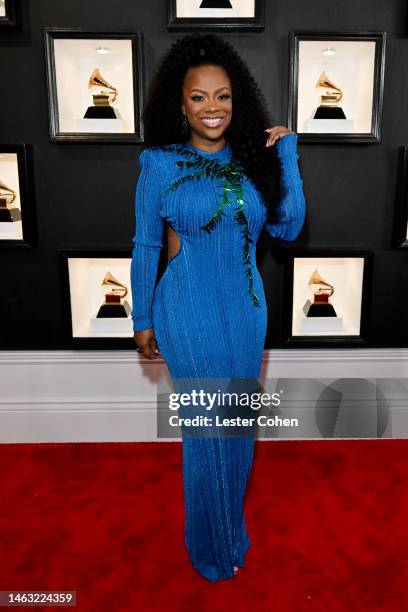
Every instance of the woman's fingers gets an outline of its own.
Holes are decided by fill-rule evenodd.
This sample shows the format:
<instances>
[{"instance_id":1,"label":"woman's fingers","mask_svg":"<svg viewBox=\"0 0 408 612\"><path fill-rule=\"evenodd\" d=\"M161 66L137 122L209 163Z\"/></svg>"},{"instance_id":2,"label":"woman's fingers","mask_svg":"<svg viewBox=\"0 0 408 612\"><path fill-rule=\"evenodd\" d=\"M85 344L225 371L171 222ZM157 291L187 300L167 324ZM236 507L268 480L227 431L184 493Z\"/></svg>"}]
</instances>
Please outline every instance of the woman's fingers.
<instances>
[{"instance_id":1,"label":"woman's fingers","mask_svg":"<svg viewBox=\"0 0 408 612\"><path fill-rule=\"evenodd\" d=\"M266 130L265 130L269 135L265 146L267 147L272 146L274 145L276 141L280 136L281 130L282 130L282 126L275 126Z\"/></svg>"},{"instance_id":2,"label":"woman's fingers","mask_svg":"<svg viewBox=\"0 0 408 612\"><path fill-rule=\"evenodd\" d=\"M272 133L268 138L266 144L266 146L270 146L274 145L276 141L280 138L282 134L279 132L274 132L276 133Z\"/></svg>"},{"instance_id":3,"label":"woman's fingers","mask_svg":"<svg viewBox=\"0 0 408 612\"><path fill-rule=\"evenodd\" d=\"M136 332L134 335L134 339L137 346L137 351L141 353L145 358L150 359L154 359L159 357L159 352L154 334L153 328L149 328L148 330L144 330L140 332Z\"/></svg>"},{"instance_id":4,"label":"woman's fingers","mask_svg":"<svg viewBox=\"0 0 408 612\"><path fill-rule=\"evenodd\" d=\"M150 359L155 359L159 357L159 356L155 351L152 346L152 343L148 343L150 344L141 347L141 352L145 358Z\"/></svg>"},{"instance_id":5,"label":"woman's fingers","mask_svg":"<svg viewBox=\"0 0 408 612\"><path fill-rule=\"evenodd\" d=\"M270 128L268 128L265 130L269 135L265 146L268 147L274 145L279 138L286 134L291 133L291 132L287 127L283 126L274 126Z\"/></svg>"},{"instance_id":6,"label":"woman's fingers","mask_svg":"<svg viewBox=\"0 0 408 612\"><path fill-rule=\"evenodd\" d=\"M153 351L158 354L160 353L159 348L158 350L157 342L155 337L152 337L150 341L150 346Z\"/></svg>"},{"instance_id":7,"label":"woman's fingers","mask_svg":"<svg viewBox=\"0 0 408 612\"><path fill-rule=\"evenodd\" d=\"M150 359L154 359L158 357L159 357L159 352L157 346L156 341L154 337L151 337L148 342L141 345L142 352L145 358Z\"/></svg>"}]
</instances>

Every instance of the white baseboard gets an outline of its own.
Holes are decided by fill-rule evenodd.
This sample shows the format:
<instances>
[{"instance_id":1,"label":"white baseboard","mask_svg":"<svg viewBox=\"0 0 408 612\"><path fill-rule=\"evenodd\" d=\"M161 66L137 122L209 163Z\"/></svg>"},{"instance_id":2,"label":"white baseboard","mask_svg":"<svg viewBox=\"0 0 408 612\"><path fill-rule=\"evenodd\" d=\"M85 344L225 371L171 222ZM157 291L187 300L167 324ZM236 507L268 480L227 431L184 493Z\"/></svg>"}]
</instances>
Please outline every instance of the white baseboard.
<instances>
[{"instance_id":1,"label":"white baseboard","mask_svg":"<svg viewBox=\"0 0 408 612\"><path fill-rule=\"evenodd\" d=\"M65 351L0 351L0 443L122 441L156 441L156 404L157 384L164 378L170 379L165 362L161 359L151 361L141 358L136 351L92 351L69 350ZM408 349L285 349L265 351L261 371L261 378L392 378L408 379ZM408 421L405 417L405 405L403 400L386 428L384 437L408 437Z\"/></svg>"}]
</instances>

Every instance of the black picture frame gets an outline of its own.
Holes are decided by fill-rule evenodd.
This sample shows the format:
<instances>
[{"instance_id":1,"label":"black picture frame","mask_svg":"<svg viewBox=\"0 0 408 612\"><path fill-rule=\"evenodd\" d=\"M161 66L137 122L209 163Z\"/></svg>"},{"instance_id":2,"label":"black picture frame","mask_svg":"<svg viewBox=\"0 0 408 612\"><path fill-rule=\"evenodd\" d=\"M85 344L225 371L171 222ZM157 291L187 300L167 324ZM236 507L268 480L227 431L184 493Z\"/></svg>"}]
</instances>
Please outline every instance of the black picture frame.
<instances>
[{"instance_id":1,"label":"black picture frame","mask_svg":"<svg viewBox=\"0 0 408 612\"><path fill-rule=\"evenodd\" d=\"M284 297L283 319L281 328L282 332L281 343L285 346L298 348L335 347L351 348L360 346L364 347L369 344L369 319L371 299L372 274L373 262L373 251L358 249L328 249L306 248L295 248L288 250L282 250L281 254L284 267L283 293ZM331 258L335 257L354 258L360 258L364 259L363 272L360 327L360 333L356 335L292 335L293 304L294 259L303 258Z\"/></svg>"},{"instance_id":2,"label":"black picture frame","mask_svg":"<svg viewBox=\"0 0 408 612\"><path fill-rule=\"evenodd\" d=\"M16 154L17 159L21 213L22 233L22 239L14 239L0 238L0 250L19 250L34 249L37 245L37 230L35 212L35 190L33 168L33 159L32 144L20 143L0 142L0 153L11 153Z\"/></svg>"},{"instance_id":3,"label":"black picture frame","mask_svg":"<svg viewBox=\"0 0 408 612\"><path fill-rule=\"evenodd\" d=\"M99 258L103 259L108 258L127 259L131 260L132 255L131 250L120 248L108 248L89 249L83 248L62 248L57 250L59 262L61 283L63 332L65 342L68 347L81 349L118 350L136 348L133 338L133 329L129 337L91 336L74 336L73 331L73 324L69 270L69 260L72 258ZM131 291L131 287L129 287L129 295Z\"/></svg>"},{"instance_id":4,"label":"black picture frame","mask_svg":"<svg viewBox=\"0 0 408 612\"><path fill-rule=\"evenodd\" d=\"M167 0L167 30L172 31L207 30L238 32L259 32L264 30L265 24L265 0L254 0L255 9L253 18L249 17L241 18L216 17L212 18L192 18L194 17L182 18L177 16L177 0Z\"/></svg>"},{"instance_id":5,"label":"black picture frame","mask_svg":"<svg viewBox=\"0 0 408 612\"><path fill-rule=\"evenodd\" d=\"M14 28L19 25L18 20L18 13L17 0L5 0L5 15L0 15L0 28L4 27L5 28Z\"/></svg>"},{"instance_id":6,"label":"black picture frame","mask_svg":"<svg viewBox=\"0 0 408 612\"><path fill-rule=\"evenodd\" d=\"M400 146L399 153L398 176L397 181L396 202L393 237L393 245L400 249L408 249L408 145Z\"/></svg>"},{"instance_id":7,"label":"black picture frame","mask_svg":"<svg viewBox=\"0 0 408 612\"><path fill-rule=\"evenodd\" d=\"M143 99L145 85L144 78L144 48L143 35L140 30L116 30L96 29L92 30L75 28L55 28L49 27L43 29L43 36L49 111L50 138L51 142L87 142L122 143L131 142L142 143L144 139L143 125L142 121ZM57 85L54 46L54 40L67 38L76 39L131 39L132 53L133 97L134 107L134 133L84 132L65 132L60 130L60 125L57 92Z\"/></svg>"},{"instance_id":8,"label":"black picture frame","mask_svg":"<svg viewBox=\"0 0 408 612\"><path fill-rule=\"evenodd\" d=\"M382 31L324 31L290 30L289 35L289 80L288 103L288 126L290 130L298 133L298 139L300 143L381 143L381 124L383 101L385 62L386 32ZM297 118L298 114L298 86L299 64L299 41L317 41L319 40L338 41L375 41L375 46L373 89L373 100L371 122L371 133L312 133L298 132Z\"/></svg>"}]
</instances>

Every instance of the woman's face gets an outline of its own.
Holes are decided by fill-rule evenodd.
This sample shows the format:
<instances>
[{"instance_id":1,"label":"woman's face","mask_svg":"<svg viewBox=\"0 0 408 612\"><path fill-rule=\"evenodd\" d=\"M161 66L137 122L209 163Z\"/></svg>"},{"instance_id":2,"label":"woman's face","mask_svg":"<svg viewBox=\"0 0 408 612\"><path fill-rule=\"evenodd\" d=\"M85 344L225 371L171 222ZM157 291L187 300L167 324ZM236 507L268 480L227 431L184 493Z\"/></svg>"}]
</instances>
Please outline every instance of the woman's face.
<instances>
[{"instance_id":1,"label":"woman's face","mask_svg":"<svg viewBox=\"0 0 408 612\"><path fill-rule=\"evenodd\" d=\"M184 79L183 90L182 112L186 115L187 120L191 127L191 144L212 145L216 143L224 143L223 134L231 122L232 114L232 92L230 79L227 73L222 67L211 65L202 65L204 66L193 67L188 70Z\"/></svg>"}]
</instances>

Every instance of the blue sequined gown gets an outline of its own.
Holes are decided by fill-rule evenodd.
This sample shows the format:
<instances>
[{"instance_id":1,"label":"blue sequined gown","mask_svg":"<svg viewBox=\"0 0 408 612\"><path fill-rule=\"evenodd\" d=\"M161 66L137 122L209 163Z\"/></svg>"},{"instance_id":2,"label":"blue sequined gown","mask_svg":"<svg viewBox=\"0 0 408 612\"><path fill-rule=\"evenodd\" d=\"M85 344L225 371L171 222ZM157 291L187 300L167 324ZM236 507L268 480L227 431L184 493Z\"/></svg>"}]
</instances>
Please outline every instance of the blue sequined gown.
<instances>
[{"instance_id":1,"label":"blue sequined gown","mask_svg":"<svg viewBox=\"0 0 408 612\"><path fill-rule=\"evenodd\" d=\"M259 297L259 306L255 305L250 293L243 258L243 229L234 218L234 202L224 208L223 217L210 233L200 229L210 219L219 205L223 187L222 180L204 176L197 180L183 182L176 190L164 192L170 184L192 170L178 167L175 162L184 158L177 152L154 147L145 149L139 157L141 170L136 189L135 204L136 229L133 241L131 272L133 330L138 331L153 327L160 352L165 360L173 380L180 378L259 378L267 321L267 311L262 280L256 265L256 243L263 226L272 236L291 241L295 239L303 226L306 208L302 180L299 173L296 134L286 134L276 142L283 169L283 181L287 191L280 205L280 222L273 225L266 222L267 211L260 195L251 181L244 177L244 210L252 242L249 247L254 292ZM250 435L245 437L183 437L183 470L185 509L185 542L193 565L202 576L214 582L234 575L234 565L242 566L250 540L246 531L243 510L244 495L252 464L254 437ZM180 237L180 250L168 263L164 273L155 288L160 251L163 245L165 219ZM231 161L232 151L228 143L220 150L212 154L187 144L181 146L197 155L226 164Z\"/></svg>"}]
</instances>

